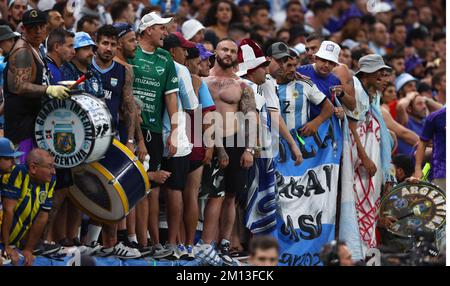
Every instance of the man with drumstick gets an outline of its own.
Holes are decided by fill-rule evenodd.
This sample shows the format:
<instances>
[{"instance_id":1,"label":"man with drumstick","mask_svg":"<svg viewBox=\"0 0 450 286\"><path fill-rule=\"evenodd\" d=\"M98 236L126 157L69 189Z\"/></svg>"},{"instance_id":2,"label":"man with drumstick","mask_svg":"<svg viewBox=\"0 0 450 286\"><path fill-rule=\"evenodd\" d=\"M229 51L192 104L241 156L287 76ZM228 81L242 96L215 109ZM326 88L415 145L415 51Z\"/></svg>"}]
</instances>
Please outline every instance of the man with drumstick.
<instances>
[{"instance_id":1,"label":"man with drumstick","mask_svg":"<svg viewBox=\"0 0 450 286\"><path fill-rule=\"evenodd\" d=\"M9 138L13 143L19 145L19 151L25 152L21 159L21 163L25 162L26 154L34 147L34 127L36 118L41 108L41 104L47 94L50 98L65 98L69 97L68 88L58 85L49 85L47 70L43 57L39 51L39 47L46 37L47 16L44 12L33 9L26 12L23 17L24 32L21 39L18 40L11 51L8 62L4 72L6 73L6 80L4 84L5 104L5 136Z\"/></svg>"},{"instance_id":2,"label":"man with drumstick","mask_svg":"<svg viewBox=\"0 0 450 286\"><path fill-rule=\"evenodd\" d=\"M166 27L173 18L161 18L157 13L153 12L142 17L139 28L140 42L134 59L129 62L133 67L134 74L133 95L143 101L144 105L141 116L143 121L141 125L150 159L148 174L151 181L152 191L146 199L140 201L136 206L137 226L137 237L140 251L143 256L151 254L152 249L148 247L147 234L148 225L153 226L150 230L152 242L156 246L152 250L162 250L162 245L157 243L159 239L159 227L157 223L159 215L159 185L164 183L171 173L161 170L162 155L164 149L162 135L162 110L164 104L171 119L177 111L178 104L177 100L178 80L174 63L169 53L161 48L163 44L163 40L168 34ZM177 138L175 133L177 128L177 120L171 120L171 131L168 137L167 146L169 150L169 157L173 156L178 150L172 139Z\"/></svg>"}]
</instances>

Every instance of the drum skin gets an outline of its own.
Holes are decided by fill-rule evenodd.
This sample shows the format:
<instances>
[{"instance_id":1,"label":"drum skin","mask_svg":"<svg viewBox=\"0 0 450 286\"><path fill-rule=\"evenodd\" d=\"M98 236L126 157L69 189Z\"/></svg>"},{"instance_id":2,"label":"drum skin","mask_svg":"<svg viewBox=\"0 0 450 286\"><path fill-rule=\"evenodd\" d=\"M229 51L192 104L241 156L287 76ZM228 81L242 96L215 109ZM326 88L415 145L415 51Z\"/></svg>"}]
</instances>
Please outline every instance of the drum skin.
<instances>
[{"instance_id":1,"label":"drum skin","mask_svg":"<svg viewBox=\"0 0 450 286\"><path fill-rule=\"evenodd\" d=\"M111 121L111 115L106 105L103 101L88 94L85 93L81 94L74 94L68 99L63 100L55 99L47 101L41 109L37 117L35 125L35 138L37 146L50 152L55 159L55 165L60 168L69 168L74 167L83 163L88 163L96 161L103 157L110 146L115 133Z\"/></svg>"},{"instance_id":2,"label":"drum skin","mask_svg":"<svg viewBox=\"0 0 450 286\"><path fill-rule=\"evenodd\" d=\"M114 139L112 144L102 160L88 164L84 164L76 167L72 170L74 181L74 187L70 190L69 194L71 198L78 207L92 218L100 222L109 223L115 223L123 219L138 202L147 195L150 190L150 184L146 173L142 164L130 150L116 139Z\"/></svg>"},{"instance_id":3,"label":"drum skin","mask_svg":"<svg viewBox=\"0 0 450 286\"><path fill-rule=\"evenodd\" d=\"M397 236L402 237L409 238L413 237L415 232L435 233L439 232L442 228L445 228L446 216L446 211L445 207L446 201L446 197L445 192L435 185L425 182L420 182L415 184L406 182L396 186L384 196L380 204L380 215L385 216L392 216L399 219L387 229L391 233Z\"/></svg>"}]
</instances>

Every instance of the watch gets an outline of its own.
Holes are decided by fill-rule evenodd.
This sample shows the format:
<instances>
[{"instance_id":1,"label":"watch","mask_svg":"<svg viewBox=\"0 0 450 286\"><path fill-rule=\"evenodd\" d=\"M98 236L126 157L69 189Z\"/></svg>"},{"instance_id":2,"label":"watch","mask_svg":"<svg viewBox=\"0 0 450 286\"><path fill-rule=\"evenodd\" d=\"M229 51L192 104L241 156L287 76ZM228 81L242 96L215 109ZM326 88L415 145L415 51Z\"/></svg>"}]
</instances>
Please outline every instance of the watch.
<instances>
[{"instance_id":1,"label":"watch","mask_svg":"<svg viewBox=\"0 0 450 286\"><path fill-rule=\"evenodd\" d=\"M250 153L251 155L255 155L255 150L252 148L246 148L245 151Z\"/></svg>"},{"instance_id":2,"label":"watch","mask_svg":"<svg viewBox=\"0 0 450 286\"><path fill-rule=\"evenodd\" d=\"M126 142L133 144L135 144L135 140L133 139L128 139L128 141Z\"/></svg>"}]
</instances>

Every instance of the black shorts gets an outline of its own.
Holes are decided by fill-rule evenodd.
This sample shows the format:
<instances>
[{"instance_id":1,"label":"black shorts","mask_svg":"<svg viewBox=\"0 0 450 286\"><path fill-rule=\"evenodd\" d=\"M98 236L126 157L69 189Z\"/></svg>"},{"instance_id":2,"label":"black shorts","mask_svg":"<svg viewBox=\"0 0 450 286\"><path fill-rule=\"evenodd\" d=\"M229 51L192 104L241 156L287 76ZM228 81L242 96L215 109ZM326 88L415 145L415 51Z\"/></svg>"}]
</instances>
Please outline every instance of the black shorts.
<instances>
[{"instance_id":1,"label":"black shorts","mask_svg":"<svg viewBox=\"0 0 450 286\"><path fill-rule=\"evenodd\" d=\"M150 158L148 171L153 172L157 171L161 169L162 156L164 148L162 137L162 134L152 132L148 130L142 129L145 145ZM158 187L160 185L154 181L150 181L152 188Z\"/></svg>"},{"instance_id":2,"label":"black shorts","mask_svg":"<svg viewBox=\"0 0 450 286\"><path fill-rule=\"evenodd\" d=\"M229 164L223 171L219 167L218 158L213 158L212 168L208 166L205 166L203 175L202 186L208 188L207 193L213 197L223 197L226 193L238 195L245 191L248 181L248 170L241 167L240 161L241 157L245 150L245 147L225 147L225 150L229 158Z\"/></svg>"},{"instance_id":3,"label":"black shorts","mask_svg":"<svg viewBox=\"0 0 450 286\"><path fill-rule=\"evenodd\" d=\"M203 166L203 162L200 160L191 160L189 163L190 167L189 165L189 173L190 173L196 170L202 166Z\"/></svg>"},{"instance_id":4,"label":"black shorts","mask_svg":"<svg viewBox=\"0 0 450 286\"><path fill-rule=\"evenodd\" d=\"M171 176L167 179L164 185L173 190L183 191L186 183L189 172L189 155L183 157L179 157L163 158L162 162L161 169L166 171L171 172Z\"/></svg>"},{"instance_id":5,"label":"black shorts","mask_svg":"<svg viewBox=\"0 0 450 286\"><path fill-rule=\"evenodd\" d=\"M56 181L55 190L64 189L62 188L67 188L73 185L73 179L72 175L71 170L70 168L56 168Z\"/></svg>"}]
</instances>

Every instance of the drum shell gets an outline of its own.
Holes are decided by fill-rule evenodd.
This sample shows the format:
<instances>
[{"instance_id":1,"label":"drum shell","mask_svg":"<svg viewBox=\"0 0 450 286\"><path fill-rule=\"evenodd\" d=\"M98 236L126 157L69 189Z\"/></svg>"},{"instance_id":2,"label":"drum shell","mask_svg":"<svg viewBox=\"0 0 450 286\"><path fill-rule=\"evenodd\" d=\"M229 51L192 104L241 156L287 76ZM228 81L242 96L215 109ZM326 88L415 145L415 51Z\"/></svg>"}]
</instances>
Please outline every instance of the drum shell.
<instances>
[{"instance_id":1,"label":"drum shell","mask_svg":"<svg viewBox=\"0 0 450 286\"><path fill-rule=\"evenodd\" d=\"M149 193L150 187L149 180L142 164L126 146L114 139L110 148L102 159L93 163L81 165L73 169L75 187L68 193L77 206L92 218L98 221L108 223L115 223L123 219L136 204ZM86 172L95 176L102 182L102 188L99 188L97 195L81 190L83 183L79 180L86 180Z\"/></svg>"}]
</instances>

